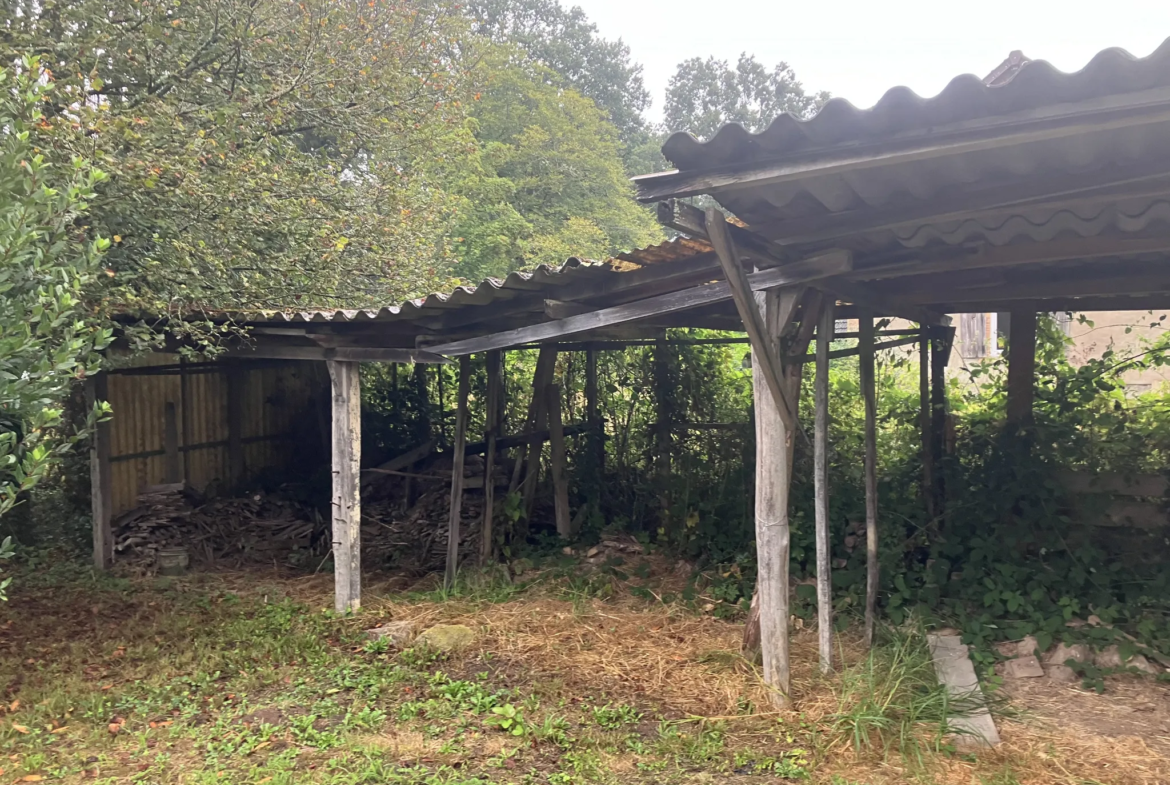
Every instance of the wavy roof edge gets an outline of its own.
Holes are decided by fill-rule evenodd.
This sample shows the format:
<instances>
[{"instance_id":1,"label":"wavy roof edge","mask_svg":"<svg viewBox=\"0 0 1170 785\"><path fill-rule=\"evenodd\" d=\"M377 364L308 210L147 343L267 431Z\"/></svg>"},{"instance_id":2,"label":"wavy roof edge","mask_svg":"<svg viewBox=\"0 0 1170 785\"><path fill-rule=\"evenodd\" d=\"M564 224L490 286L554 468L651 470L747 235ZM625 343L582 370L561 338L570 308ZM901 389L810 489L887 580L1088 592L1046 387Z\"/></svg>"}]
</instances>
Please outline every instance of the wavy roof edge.
<instances>
[{"instance_id":1,"label":"wavy roof edge","mask_svg":"<svg viewBox=\"0 0 1170 785\"><path fill-rule=\"evenodd\" d=\"M861 110L844 98L831 98L813 117L803 119L789 113L778 116L763 131L753 134L736 123L724 125L706 142L682 131L672 134L662 147L662 153L680 172L760 159L780 158L809 149L873 140L903 132L1022 111L1048 105L1085 100L1111 94L1131 92L1170 83L1170 37L1148 55L1140 58L1121 48L1109 48L1097 53L1081 70L1064 72L1043 59L1026 63L1009 82L992 86L973 74L958 75L935 97L922 97L906 86L890 88L874 106Z\"/></svg>"},{"instance_id":2,"label":"wavy roof edge","mask_svg":"<svg viewBox=\"0 0 1170 785\"><path fill-rule=\"evenodd\" d=\"M605 261L593 261L572 256L559 266L542 264L530 271L513 271L504 278L487 277L476 285L460 285L448 292L433 292L422 297L405 300L399 304L367 309L314 309L299 311L267 311L260 314L241 314L236 317L242 321L254 323L263 322L338 322L383 321L396 318L408 318L428 310L487 304L496 299L503 290L528 290L533 283L555 285L579 271L584 274L620 274L630 270L687 259L711 251L711 246L704 241L679 237L661 243L621 253Z\"/></svg>"}]
</instances>

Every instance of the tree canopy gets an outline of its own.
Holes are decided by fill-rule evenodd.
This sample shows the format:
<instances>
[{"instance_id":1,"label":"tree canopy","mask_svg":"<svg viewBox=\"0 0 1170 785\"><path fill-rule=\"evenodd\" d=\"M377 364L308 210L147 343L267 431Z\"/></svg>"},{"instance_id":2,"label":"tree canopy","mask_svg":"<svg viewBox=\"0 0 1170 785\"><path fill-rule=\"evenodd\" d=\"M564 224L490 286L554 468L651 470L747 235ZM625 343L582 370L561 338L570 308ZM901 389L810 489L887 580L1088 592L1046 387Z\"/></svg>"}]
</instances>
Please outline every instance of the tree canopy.
<instances>
[{"instance_id":1,"label":"tree canopy","mask_svg":"<svg viewBox=\"0 0 1170 785\"><path fill-rule=\"evenodd\" d=\"M785 113L806 117L814 113L828 99L828 92L808 94L791 67L783 61L770 70L754 57L743 53L733 67L727 60L692 58L680 63L667 88L664 110L666 128L670 131L686 131L701 139L711 138L724 124L738 123L751 132L763 131L775 117Z\"/></svg>"}]
</instances>

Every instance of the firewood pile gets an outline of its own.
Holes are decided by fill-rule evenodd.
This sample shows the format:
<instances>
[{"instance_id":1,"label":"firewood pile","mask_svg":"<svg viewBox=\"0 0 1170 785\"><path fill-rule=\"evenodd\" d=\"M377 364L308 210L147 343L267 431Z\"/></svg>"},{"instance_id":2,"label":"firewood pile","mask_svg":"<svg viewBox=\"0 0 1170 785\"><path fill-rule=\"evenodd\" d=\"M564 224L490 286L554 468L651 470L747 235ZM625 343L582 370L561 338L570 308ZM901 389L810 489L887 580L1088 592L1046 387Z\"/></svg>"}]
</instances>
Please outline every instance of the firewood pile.
<instances>
[{"instance_id":1,"label":"firewood pile","mask_svg":"<svg viewBox=\"0 0 1170 785\"><path fill-rule=\"evenodd\" d=\"M191 563L203 567L240 567L250 564L284 565L318 568L329 555L331 539L329 518L313 507L290 499L279 493L254 492L240 497L203 501L180 485L149 488L140 496L136 507L113 520L115 551L119 561L147 571L157 564L160 549L186 548ZM362 520L362 561L367 568L389 567L420 572L441 570L445 563L448 537L451 463L440 458L411 472L411 505L407 507L407 478L399 474L381 475L363 487ZM464 492L461 515L460 538L461 561L477 554L483 510L483 491L473 488ZM465 467L465 477L482 477L482 459Z\"/></svg>"}]
</instances>

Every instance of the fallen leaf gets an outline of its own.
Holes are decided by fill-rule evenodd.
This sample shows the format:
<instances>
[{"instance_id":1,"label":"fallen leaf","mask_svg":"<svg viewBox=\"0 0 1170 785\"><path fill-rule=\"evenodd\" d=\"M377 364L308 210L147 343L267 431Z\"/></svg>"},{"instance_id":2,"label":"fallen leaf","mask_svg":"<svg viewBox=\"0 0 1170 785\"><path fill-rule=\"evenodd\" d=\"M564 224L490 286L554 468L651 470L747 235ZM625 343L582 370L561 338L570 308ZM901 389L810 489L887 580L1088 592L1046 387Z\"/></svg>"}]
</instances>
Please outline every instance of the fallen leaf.
<instances>
[{"instance_id":1,"label":"fallen leaf","mask_svg":"<svg viewBox=\"0 0 1170 785\"><path fill-rule=\"evenodd\" d=\"M19 779L20 782L39 782L44 780L43 776L34 774L30 775L27 775Z\"/></svg>"},{"instance_id":2,"label":"fallen leaf","mask_svg":"<svg viewBox=\"0 0 1170 785\"><path fill-rule=\"evenodd\" d=\"M256 745L250 753L258 751L267 747L271 745L271 741L265 741Z\"/></svg>"},{"instance_id":3,"label":"fallen leaf","mask_svg":"<svg viewBox=\"0 0 1170 785\"><path fill-rule=\"evenodd\" d=\"M20 705L20 700L16 698L9 706L9 712L15 712L19 709Z\"/></svg>"},{"instance_id":4,"label":"fallen leaf","mask_svg":"<svg viewBox=\"0 0 1170 785\"><path fill-rule=\"evenodd\" d=\"M26 726L15 724L11 727L17 732L23 734L28 734L29 730Z\"/></svg>"},{"instance_id":5,"label":"fallen leaf","mask_svg":"<svg viewBox=\"0 0 1170 785\"><path fill-rule=\"evenodd\" d=\"M109 734L116 735L121 731L122 727L119 723L110 723L108 727Z\"/></svg>"},{"instance_id":6,"label":"fallen leaf","mask_svg":"<svg viewBox=\"0 0 1170 785\"><path fill-rule=\"evenodd\" d=\"M68 726L64 726L57 728L50 731L51 734L58 734L62 733L66 731Z\"/></svg>"}]
</instances>

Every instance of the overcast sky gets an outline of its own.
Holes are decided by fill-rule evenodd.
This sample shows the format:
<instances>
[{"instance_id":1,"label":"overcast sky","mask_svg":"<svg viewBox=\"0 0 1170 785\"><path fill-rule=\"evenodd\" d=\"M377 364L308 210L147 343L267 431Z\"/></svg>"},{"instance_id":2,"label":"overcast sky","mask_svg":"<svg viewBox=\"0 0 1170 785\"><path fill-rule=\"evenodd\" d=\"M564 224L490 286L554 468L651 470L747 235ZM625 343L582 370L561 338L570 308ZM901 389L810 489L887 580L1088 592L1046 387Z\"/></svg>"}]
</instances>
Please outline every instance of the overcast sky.
<instances>
[{"instance_id":1,"label":"overcast sky","mask_svg":"<svg viewBox=\"0 0 1170 785\"><path fill-rule=\"evenodd\" d=\"M791 65L808 90L827 90L862 107L872 106L890 86L907 85L923 96L935 95L955 76L966 72L984 76L1017 48L1033 59L1047 59L1062 70L1078 70L1099 50L1117 45L1140 57L1148 54L1170 35L1170 0L927 0L802 0L798 3L780 0L563 0L565 5L580 5L606 38L622 38L645 69L645 79L654 101L648 116L660 120L664 90L677 64L688 57L713 55L733 61L745 50L770 66L783 59Z\"/></svg>"}]
</instances>

